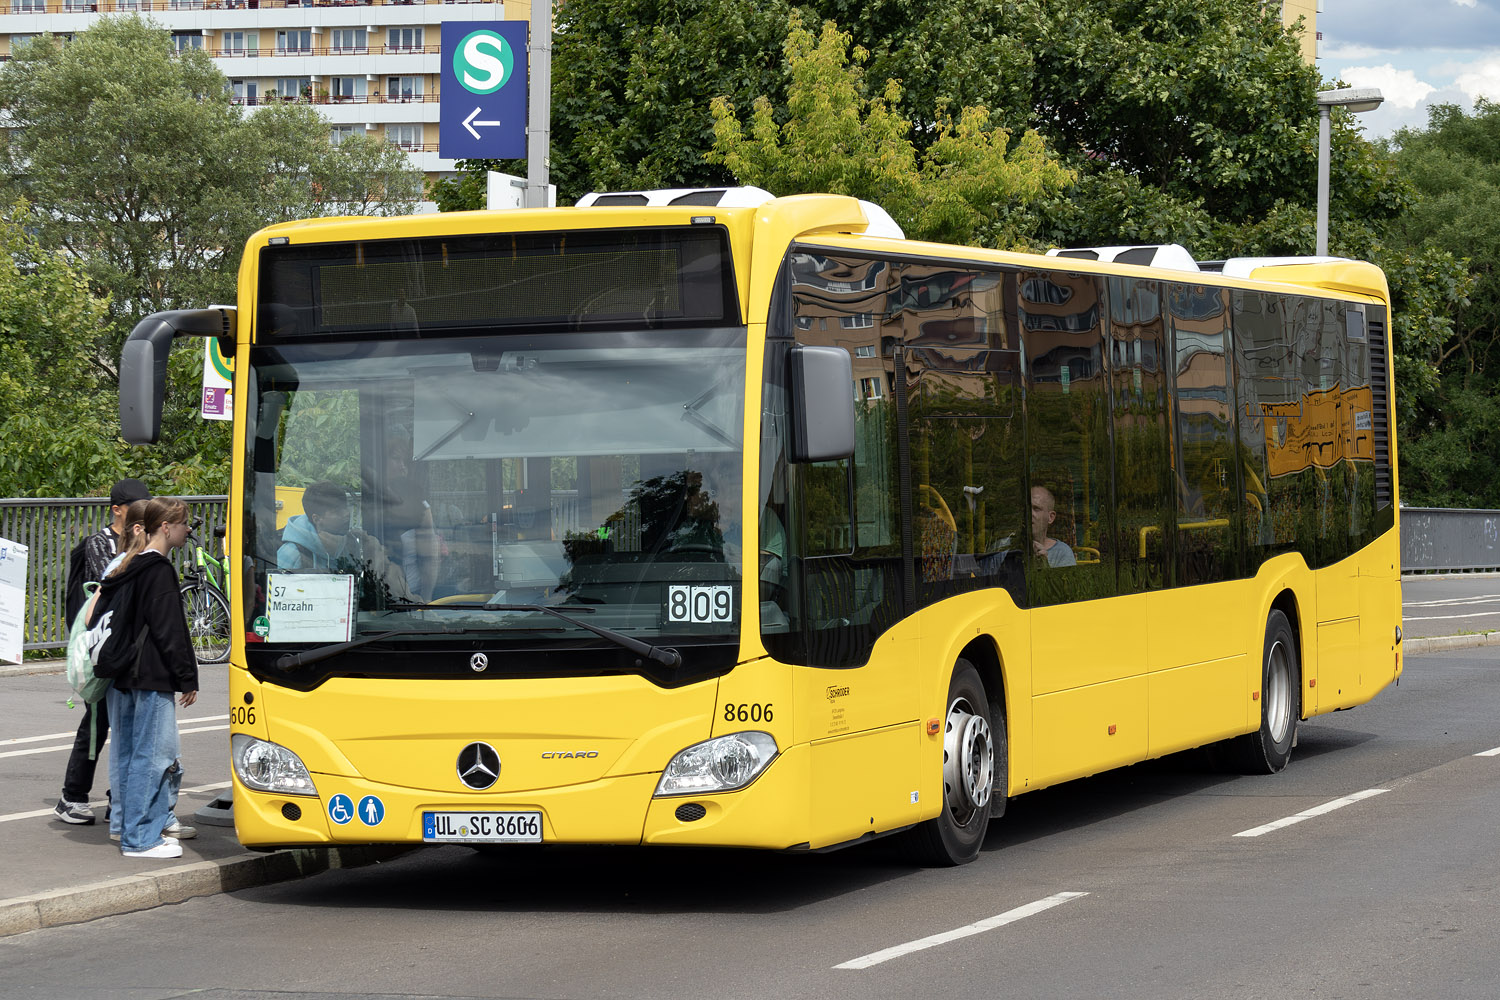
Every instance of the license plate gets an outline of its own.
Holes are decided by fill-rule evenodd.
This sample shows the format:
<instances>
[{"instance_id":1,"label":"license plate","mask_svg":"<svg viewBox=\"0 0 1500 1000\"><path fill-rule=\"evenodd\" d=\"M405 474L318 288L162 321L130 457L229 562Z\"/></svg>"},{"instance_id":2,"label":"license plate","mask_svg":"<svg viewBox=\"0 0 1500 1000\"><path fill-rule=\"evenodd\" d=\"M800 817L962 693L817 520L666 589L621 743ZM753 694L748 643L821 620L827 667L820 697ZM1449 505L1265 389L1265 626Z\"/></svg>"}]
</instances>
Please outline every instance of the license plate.
<instances>
[{"instance_id":1,"label":"license plate","mask_svg":"<svg viewBox=\"0 0 1500 1000\"><path fill-rule=\"evenodd\" d=\"M540 843L542 839L542 817L540 812L519 812L475 811L471 812L424 812L424 842L439 843Z\"/></svg>"}]
</instances>

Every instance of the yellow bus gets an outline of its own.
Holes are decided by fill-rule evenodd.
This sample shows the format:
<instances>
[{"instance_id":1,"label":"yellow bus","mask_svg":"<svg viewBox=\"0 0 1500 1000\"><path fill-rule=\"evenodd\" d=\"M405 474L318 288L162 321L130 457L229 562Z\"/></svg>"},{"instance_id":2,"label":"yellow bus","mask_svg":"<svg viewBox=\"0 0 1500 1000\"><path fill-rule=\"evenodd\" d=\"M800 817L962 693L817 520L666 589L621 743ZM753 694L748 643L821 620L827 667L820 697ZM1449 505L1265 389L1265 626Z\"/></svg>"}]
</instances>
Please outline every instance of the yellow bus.
<instances>
[{"instance_id":1,"label":"yellow bus","mask_svg":"<svg viewBox=\"0 0 1500 1000\"><path fill-rule=\"evenodd\" d=\"M818 851L899 833L926 863L967 863L1011 796L1197 746L1245 772L1276 772L1288 762L1301 719L1366 702L1402 672L1387 284L1372 264L1334 259L1193 260L1180 248L1096 248L1035 255L911 242L879 207L851 198L727 189L593 195L574 208L310 221L270 227L249 240L239 274L238 306L157 314L140 323L122 354L122 425L130 441L156 439L166 354L174 336L217 336L236 358L230 557L243 569L229 682L235 825L247 847L376 843L712 845ZM300 490L301 511L277 518L288 489Z\"/></svg>"}]
</instances>

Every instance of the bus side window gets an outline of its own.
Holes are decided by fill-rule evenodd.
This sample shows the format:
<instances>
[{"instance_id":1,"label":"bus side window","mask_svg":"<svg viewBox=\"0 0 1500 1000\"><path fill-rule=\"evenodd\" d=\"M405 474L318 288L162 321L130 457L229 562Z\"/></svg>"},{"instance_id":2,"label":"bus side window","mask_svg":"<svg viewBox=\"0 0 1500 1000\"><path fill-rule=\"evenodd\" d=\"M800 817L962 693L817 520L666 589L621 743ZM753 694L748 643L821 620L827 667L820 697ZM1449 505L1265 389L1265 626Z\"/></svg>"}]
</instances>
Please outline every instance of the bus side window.
<instances>
[{"instance_id":1,"label":"bus side window","mask_svg":"<svg viewBox=\"0 0 1500 1000\"><path fill-rule=\"evenodd\" d=\"M1104 359L1104 279L1093 276L1054 271L1019 272L1017 306L1026 355L1029 480L1027 511L1028 540L1023 548L1032 604L1039 605L1112 596L1117 590L1113 528L1108 392Z\"/></svg>"}]
</instances>

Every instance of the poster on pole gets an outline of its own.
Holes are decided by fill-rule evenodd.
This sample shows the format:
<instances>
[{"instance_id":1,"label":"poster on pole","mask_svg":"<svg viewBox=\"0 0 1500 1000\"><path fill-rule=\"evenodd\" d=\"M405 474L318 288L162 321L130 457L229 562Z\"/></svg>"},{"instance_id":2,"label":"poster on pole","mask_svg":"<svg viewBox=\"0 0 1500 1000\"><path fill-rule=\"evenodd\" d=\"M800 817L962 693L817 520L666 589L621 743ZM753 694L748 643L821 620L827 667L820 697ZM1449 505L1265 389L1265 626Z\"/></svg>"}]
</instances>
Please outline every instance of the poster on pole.
<instances>
[{"instance_id":1,"label":"poster on pole","mask_svg":"<svg viewBox=\"0 0 1500 1000\"><path fill-rule=\"evenodd\" d=\"M205 344L202 390L201 414L204 419L221 420L233 420L232 391L233 359L224 355L220 350L218 337L206 337Z\"/></svg>"},{"instance_id":2,"label":"poster on pole","mask_svg":"<svg viewBox=\"0 0 1500 1000\"><path fill-rule=\"evenodd\" d=\"M28 547L0 537L0 661L21 663L23 654Z\"/></svg>"}]
</instances>

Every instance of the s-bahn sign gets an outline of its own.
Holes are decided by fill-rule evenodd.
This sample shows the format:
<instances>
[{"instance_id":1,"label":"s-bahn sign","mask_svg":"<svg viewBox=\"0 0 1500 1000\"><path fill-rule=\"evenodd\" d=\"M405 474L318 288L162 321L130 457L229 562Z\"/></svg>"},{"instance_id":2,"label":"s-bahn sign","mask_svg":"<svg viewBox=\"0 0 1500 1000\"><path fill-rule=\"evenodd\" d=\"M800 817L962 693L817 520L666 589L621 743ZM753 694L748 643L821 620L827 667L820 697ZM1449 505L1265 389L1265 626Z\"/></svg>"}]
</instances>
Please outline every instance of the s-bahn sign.
<instances>
[{"instance_id":1,"label":"s-bahn sign","mask_svg":"<svg viewBox=\"0 0 1500 1000\"><path fill-rule=\"evenodd\" d=\"M442 66L439 132L439 156L452 159L501 159L525 157L528 84L527 52L528 24L522 21L466 21L441 24L441 60Z\"/></svg>"}]
</instances>

